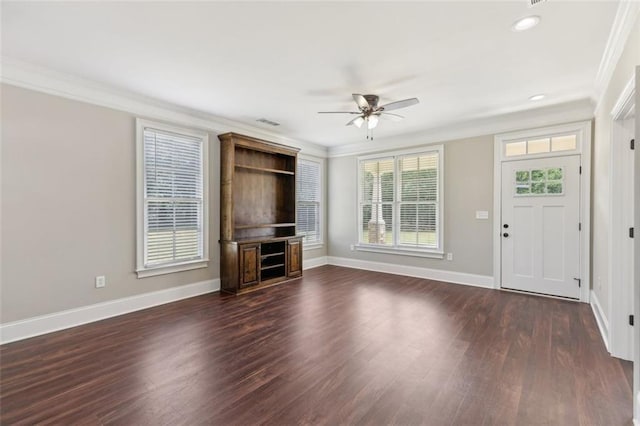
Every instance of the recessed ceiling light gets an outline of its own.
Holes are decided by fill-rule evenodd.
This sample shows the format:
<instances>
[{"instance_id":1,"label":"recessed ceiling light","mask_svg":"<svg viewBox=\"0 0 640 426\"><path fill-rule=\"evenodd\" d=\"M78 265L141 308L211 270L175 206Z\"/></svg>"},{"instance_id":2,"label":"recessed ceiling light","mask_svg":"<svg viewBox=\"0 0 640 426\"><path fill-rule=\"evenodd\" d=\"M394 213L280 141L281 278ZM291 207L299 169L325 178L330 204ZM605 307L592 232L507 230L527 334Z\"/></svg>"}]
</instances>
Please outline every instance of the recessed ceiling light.
<instances>
[{"instance_id":1,"label":"recessed ceiling light","mask_svg":"<svg viewBox=\"0 0 640 426\"><path fill-rule=\"evenodd\" d=\"M537 94L532 96L528 99L531 101L537 101L542 99L546 97L545 96L544 94Z\"/></svg>"},{"instance_id":2,"label":"recessed ceiling light","mask_svg":"<svg viewBox=\"0 0 640 426\"><path fill-rule=\"evenodd\" d=\"M540 22L540 17L536 15L533 15L522 18L515 22L512 26L512 30L518 32L524 31L534 27Z\"/></svg>"}]
</instances>

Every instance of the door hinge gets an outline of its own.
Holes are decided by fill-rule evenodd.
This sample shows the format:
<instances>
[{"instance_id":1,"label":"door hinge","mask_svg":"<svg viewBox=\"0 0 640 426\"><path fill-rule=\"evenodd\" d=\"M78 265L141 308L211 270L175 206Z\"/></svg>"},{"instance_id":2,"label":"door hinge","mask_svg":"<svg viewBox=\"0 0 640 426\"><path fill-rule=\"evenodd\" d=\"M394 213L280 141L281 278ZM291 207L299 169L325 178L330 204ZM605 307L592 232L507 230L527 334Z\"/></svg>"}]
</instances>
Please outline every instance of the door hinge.
<instances>
[{"instance_id":1,"label":"door hinge","mask_svg":"<svg viewBox=\"0 0 640 426\"><path fill-rule=\"evenodd\" d=\"M582 174L582 166L579 166L579 174Z\"/></svg>"},{"instance_id":2,"label":"door hinge","mask_svg":"<svg viewBox=\"0 0 640 426\"><path fill-rule=\"evenodd\" d=\"M579 278L574 278L575 282L576 280L580 289L581 286L581 279Z\"/></svg>"},{"instance_id":3,"label":"door hinge","mask_svg":"<svg viewBox=\"0 0 640 426\"><path fill-rule=\"evenodd\" d=\"M580 222L578 227L580 232L581 230L581 223Z\"/></svg>"},{"instance_id":4,"label":"door hinge","mask_svg":"<svg viewBox=\"0 0 640 426\"><path fill-rule=\"evenodd\" d=\"M629 238L634 238L634 227L630 227L629 230Z\"/></svg>"},{"instance_id":5,"label":"door hinge","mask_svg":"<svg viewBox=\"0 0 640 426\"><path fill-rule=\"evenodd\" d=\"M633 150L635 149L635 139L631 139L630 142L630 149Z\"/></svg>"},{"instance_id":6,"label":"door hinge","mask_svg":"<svg viewBox=\"0 0 640 426\"><path fill-rule=\"evenodd\" d=\"M629 315L629 325L634 326L634 315Z\"/></svg>"}]
</instances>

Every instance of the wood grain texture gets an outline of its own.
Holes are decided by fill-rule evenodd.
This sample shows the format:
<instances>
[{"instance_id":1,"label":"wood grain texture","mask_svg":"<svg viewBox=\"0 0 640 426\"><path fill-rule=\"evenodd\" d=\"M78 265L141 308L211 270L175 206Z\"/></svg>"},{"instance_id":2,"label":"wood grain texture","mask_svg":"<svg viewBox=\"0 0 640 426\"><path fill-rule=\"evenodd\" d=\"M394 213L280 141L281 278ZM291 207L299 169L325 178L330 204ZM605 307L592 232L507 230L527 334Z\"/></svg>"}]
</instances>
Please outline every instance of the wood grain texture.
<instances>
[{"instance_id":1,"label":"wood grain texture","mask_svg":"<svg viewBox=\"0 0 640 426\"><path fill-rule=\"evenodd\" d=\"M71 329L1 346L0 423L5 424L235 424L326 424L623 425L630 424L632 412L631 389L631 363L611 358L605 350L589 305L325 265L308 271L299 280L241 297L205 295Z\"/></svg>"},{"instance_id":2,"label":"wood grain texture","mask_svg":"<svg viewBox=\"0 0 640 426\"><path fill-rule=\"evenodd\" d=\"M238 294L274 285L302 274L302 261L301 242L296 251L287 254L279 267L260 264L260 248L270 243L275 243L284 237L294 238L296 234L296 169L298 149L233 133L219 135L222 162L220 210L221 218L221 288L223 292ZM293 265L295 269L287 268L285 261L289 266ZM252 246L240 242L258 244Z\"/></svg>"}]
</instances>

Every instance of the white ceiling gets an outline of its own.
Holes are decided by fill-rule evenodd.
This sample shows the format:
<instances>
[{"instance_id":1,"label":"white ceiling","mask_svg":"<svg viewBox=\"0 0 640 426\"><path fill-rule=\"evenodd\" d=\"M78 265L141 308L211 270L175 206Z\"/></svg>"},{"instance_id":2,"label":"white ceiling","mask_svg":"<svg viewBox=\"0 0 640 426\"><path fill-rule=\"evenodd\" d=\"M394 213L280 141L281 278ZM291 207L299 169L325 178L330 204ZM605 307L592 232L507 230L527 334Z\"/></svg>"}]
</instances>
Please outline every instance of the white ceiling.
<instances>
[{"instance_id":1,"label":"white ceiling","mask_svg":"<svg viewBox=\"0 0 640 426\"><path fill-rule=\"evenodd\" d=\"M414 96L420 98L420 104L397 112L407 117L401 123L382 121L375 132L376 139L423 131L476 119L593 97L596 74L617 7L617 2L570 2L554 0L529 9L526 0L503 2L265 2L125 3L2 2L2 52L4 56L265 129L295 139L331 146L364 141L366 130L344 125L351 117L347 115L318 115L317 110L355 110L351 93L373 93L381 96L381 104ZM511 32L512 22L531 13L542 17L540 25L523 33ZM282 123L276 128L255 122L260 117ZM538 93L547 93L546 100L531 103L527 98Z\"/></svg>"}]
</instances>

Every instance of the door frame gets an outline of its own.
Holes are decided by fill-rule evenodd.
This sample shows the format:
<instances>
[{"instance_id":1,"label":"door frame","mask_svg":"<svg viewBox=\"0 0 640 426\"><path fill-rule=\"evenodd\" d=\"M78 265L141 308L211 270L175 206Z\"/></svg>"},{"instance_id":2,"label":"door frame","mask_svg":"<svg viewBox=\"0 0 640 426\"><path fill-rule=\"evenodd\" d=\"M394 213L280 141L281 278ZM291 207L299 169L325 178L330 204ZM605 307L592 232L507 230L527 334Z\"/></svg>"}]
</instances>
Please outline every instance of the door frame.
<instances>
[{"instance_id":1,"label":"door frame","mask_svg":"<svg viewBox=\"0 0 640 426\"><path fill-rule=\"evenodd\" d=\"M591 199L591 166L592 122L589 120L499 134L494 137L494 203L493 226L494 237L493 242L493 264L494 288L500 289L502 280L502 239L501 235L502 181L502 163L506 161L541 158L571 155L580 155L580 159L582 170L580 177L580 201L579 210L581 226L580 251L579 255L581 280L580 297L580 302L589 303L591 282L590 271L590 251L591 229L590 205ZM506 143L511 141L546 137L551 135L573 133L577 135L577 150L552 153L534 154L508 157L504 155Z\"/></svg>"},{"instance_id":2,"label":"door frame","mask_svg":"<svg viewBox=\"0 0 640 426\"><path fill-rule=\"evenodd\" d=\"M633 170L625 170L624 164L625 156L635 155L628 147L629 140L622 122L634 116L635 102L635 79L632 77L621 93L611 112L611 125L610 186L609 190L610 198L609 209L611 228L609 235L609 309L607 313L609 322L608 339L608 350L614 356L629 360L633 359L633 329L628 326L628 315L634 312L622 311L627 303L627 297L621 278L623 268L629 271L633 271L633 258L630 264L625 264L624 260L620 255L624 250L624 245L629 242L628 229L632 224L623 221L623 210L633 212L634 205L627 199L614 189L619 188L625 180L633 182Z\"/></svg>"}]
</instances>

